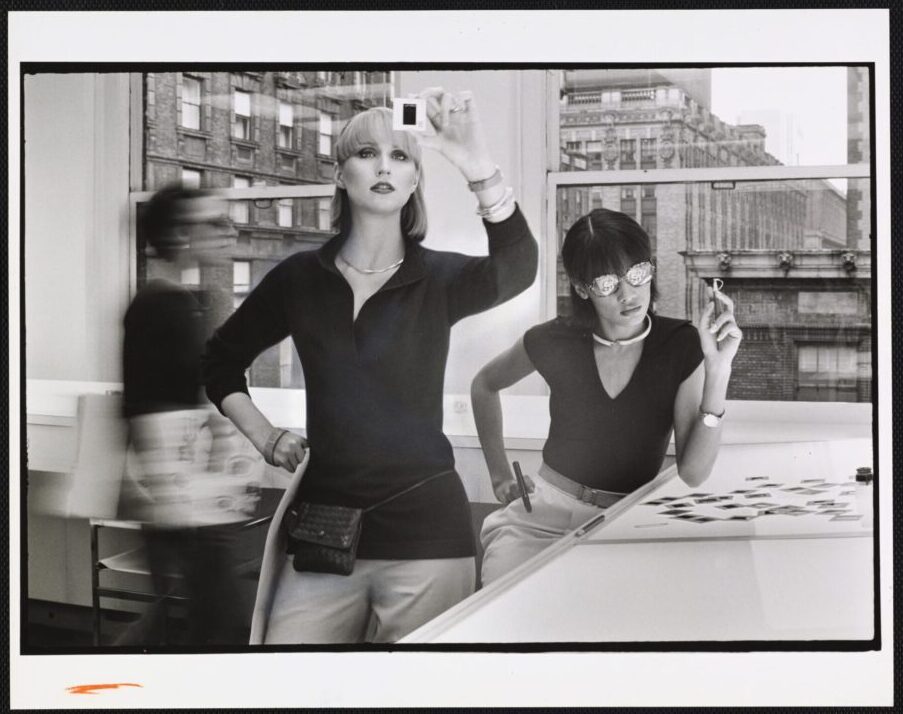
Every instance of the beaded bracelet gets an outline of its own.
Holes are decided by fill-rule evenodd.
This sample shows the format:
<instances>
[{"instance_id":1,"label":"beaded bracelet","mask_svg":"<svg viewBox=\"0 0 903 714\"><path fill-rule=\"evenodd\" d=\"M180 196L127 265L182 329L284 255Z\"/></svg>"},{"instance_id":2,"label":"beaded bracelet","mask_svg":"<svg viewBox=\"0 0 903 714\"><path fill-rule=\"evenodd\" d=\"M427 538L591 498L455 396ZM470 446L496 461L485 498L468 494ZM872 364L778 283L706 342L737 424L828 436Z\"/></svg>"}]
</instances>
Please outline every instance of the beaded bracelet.
<instances>
[{"instance_id":1,"label":"beaded bracelet","mask_svg":"<svg viewBox=\"0 0 903 714\"><path fill-rule=\"evenodd\" d=\"M263 449L263 455L266 462L271 465L276 466L274 459L274 454L276 446L283 436L289 432L286 429L274 428L270 433Z\"/></svg>"},{"instance_id":2,"label":"beaded bracelet","mask_svg":"<svg viewBox=\"0 0 903 714\"><path fill-rule=\"evenodd\" d=\"M490 206L484 208L479 206L476 210L476 214L484 219L491 220L508 209L511 204L514 203L514 193L513 188L509 186L505 190L503 196L496 202Z\"/></svg>"},{"instance_id":3,"label":"beaded bracelet","mask_svg":"<svg viewBox=\"0 0 903 714\"><path fill-rule=\"evenodd\" d=\"M468 182L468 187L471 192L480 192L499 184L504 180L499 166L495 166L494 172L488 177L481 180Z\"/></svg>"}]
</instances>

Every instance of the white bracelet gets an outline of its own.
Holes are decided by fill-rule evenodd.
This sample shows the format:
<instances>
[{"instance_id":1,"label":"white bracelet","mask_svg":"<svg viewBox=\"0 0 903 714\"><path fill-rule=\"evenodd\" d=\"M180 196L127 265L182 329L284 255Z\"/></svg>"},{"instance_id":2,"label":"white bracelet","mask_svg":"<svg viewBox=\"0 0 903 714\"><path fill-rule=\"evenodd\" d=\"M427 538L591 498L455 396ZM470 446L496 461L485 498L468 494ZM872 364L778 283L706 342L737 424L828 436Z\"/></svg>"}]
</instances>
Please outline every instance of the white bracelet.
<instances>
[{"instance_id":1,"label":"white bracelet","mask_svg":"<svg viewBox=\"0 0 903 714\"><path fill-rule=\"evenodd\" d=\"M490 219L506 210L514 201L514 193L513 188L509 186L505 190L503 196L495 203L487 207L477 207L476 214L481 217L486 219Z\"/></svg>"}]
</instances>

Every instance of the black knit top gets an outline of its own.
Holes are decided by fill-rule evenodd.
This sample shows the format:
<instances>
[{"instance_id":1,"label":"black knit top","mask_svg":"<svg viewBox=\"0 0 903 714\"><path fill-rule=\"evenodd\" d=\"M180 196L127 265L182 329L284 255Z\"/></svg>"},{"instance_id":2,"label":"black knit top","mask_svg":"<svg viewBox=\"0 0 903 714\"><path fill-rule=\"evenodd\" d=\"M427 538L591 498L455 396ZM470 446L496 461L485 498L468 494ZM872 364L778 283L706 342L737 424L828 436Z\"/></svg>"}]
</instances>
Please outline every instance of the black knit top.
<instances>
[{"instance_id":1,"label":"black knit top","mask_svg":"<svg viewBox=\"0 0 903 714\"><path fill-rule=\"evenodd\" d=\"M290 334L298 352L306 381L307 434L312 455L299 489L298 499L357 507L368 506L436 472L454 468L453 450L443 432L443 388L451 325L459 320L504 302L532 285L536 272L538 249L520 210L501 223L484 223L490 240L488 258L436 251L409 241L402 266L363 306L353 322L353 292L333 262L346 236L338 235L317 251L296 253L274 267L209 341L203 365L208 396L218 407L227 394L247 390L244 372L258 354ZM454 472L365 515L358 555L363 558L409 559L463 557L474 554L468 502L460 478Z\"/></svg>"},{"instance_id":2,"label":"black knit top","mask_svg":"<svg viewBox=\"0 0 903 714\"><path fill-rule=\"evenodd\" d=\"M678 388L703 360L698 331L687 321L652 315L651 331L644 341L641 357L627 386L613 400L603 388L594 359L592 335L590 329L572 326L560 318L533 327L524 334L524 345L532 363L550 386L550 430L543 452L544 461L556 471L586 486L624 493L630 492L652 479L660 470L673 426L674 403Z\"/></svg>"}]
</instances>

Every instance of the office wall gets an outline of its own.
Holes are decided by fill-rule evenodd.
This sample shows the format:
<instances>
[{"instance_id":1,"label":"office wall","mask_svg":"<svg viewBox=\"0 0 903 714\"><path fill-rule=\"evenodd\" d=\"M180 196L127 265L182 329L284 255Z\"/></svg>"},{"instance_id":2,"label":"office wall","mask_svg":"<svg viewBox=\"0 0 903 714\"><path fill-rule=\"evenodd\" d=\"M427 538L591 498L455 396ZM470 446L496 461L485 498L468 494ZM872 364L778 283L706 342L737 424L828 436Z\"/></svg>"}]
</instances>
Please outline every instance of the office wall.
<instances>
[{"instance_id":1,"label":"office wall","mask_svg":"<svg viewBox=\"0 0 903 714\"><path fill-rule=\"evenodd\" d=\"M24 244L26 377L40 379L120 381L121 319L128 300L129 268L128 236L129 142L129 87L127 74L48 74L26 76L24 91L25 240Z\"/></svg>"},{"instance_id":2,"label":"office wall","mask_svg":"<svg viewBox=\"0 0 903 714\"><path fill-rule=\"evenodd\" d=\"M540 271L532 287L507 303L484 313L462 320L453 330L444 391L453 394L468 394L471 380L482 365L514 343L527 328L543 320L543 280L545 161L545 72L539 71L506 71L437 71L399 72L396 77L396 93L400 96L437 86L453 91L469 90L473 93L494 161L500 166L541 246ZM487 254L487 242L481 220L475 215L476 202L460 172L440 154L428 149L423 161L429 230L424 246L482 256ZM547 394L545 384L536 374L508 390L512 394Z\"/></svg>"}]
</instances>

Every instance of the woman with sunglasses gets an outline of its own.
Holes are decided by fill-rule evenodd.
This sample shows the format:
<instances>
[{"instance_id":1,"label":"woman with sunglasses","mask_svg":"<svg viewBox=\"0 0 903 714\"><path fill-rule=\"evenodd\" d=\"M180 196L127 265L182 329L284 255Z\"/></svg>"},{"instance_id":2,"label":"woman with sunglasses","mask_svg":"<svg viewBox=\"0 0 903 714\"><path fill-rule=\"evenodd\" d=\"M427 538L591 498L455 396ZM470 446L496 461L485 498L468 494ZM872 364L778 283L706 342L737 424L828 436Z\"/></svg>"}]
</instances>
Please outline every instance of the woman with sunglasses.
<instances>
[{"instance_id":1,"label":"woman with sunglasses","mask_svg":"<svg viewBox=\"0 0 903 714\"><path fill-rule=\"evenodd\" d=\"M356 562L350 575L312 571L294 558L291 542L275 561L265 556L251 636L252 644L393 642L470 594L475 584L474 546L469 506L442 423L444 373L452 324L506 301L534 283L538 246L499 171L491 159L471 95L432 89L422 94L435 134L426 140L460 170L474 194L488 239L488 256L468 256L421 247L427 229L420 142L411 132L393 130L393 112L380 106L353 116L338 137L333 227L338 233L316 251L295 253L273 268L209 342L205 367L208 395L273 465L297 472L286 501L365 509L394 498L364 514ZM307 439L273 426L249 399L244 373L258 353L290 335L298 352L306 380ZM291 493L305 458L308 462L295 494Z\"/></svg>"},{"instance_id":2,"label":"woman with sunglasses","mask_svg":"<svg viewBox=\"0 0 903 714\"><path fill-rule=\"evenodd\" d=\"M480 534L484 550L482 581L485 586L650 480L659 473L673 429L675 436L678 473L692 487L707 479L718 451L731 365L743 335L734 320L732 300L706 286L708 301L696 327L687 321L655 315L656 289L649 236L632 218L614 211L599 208L578 220L567 233L562 248L563 265L571 284L572 315L532 327L514 346L487 364L471 383L474 416L496 497L508 507L489 515ZM550 386L550 428L537 478L524 477L533 509L528 513L505 453L499 391L512 385L537 370Z\"/></svg>"}]
</instances>

